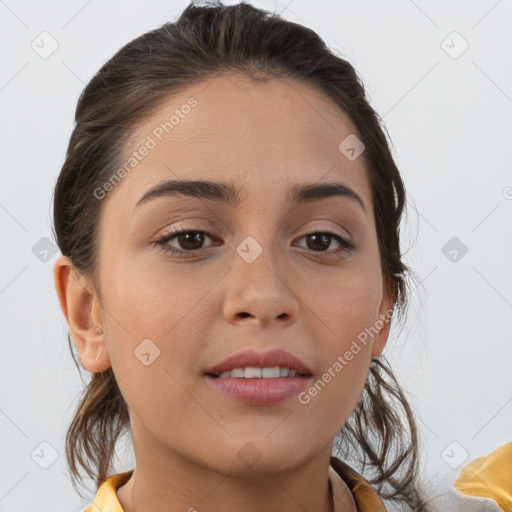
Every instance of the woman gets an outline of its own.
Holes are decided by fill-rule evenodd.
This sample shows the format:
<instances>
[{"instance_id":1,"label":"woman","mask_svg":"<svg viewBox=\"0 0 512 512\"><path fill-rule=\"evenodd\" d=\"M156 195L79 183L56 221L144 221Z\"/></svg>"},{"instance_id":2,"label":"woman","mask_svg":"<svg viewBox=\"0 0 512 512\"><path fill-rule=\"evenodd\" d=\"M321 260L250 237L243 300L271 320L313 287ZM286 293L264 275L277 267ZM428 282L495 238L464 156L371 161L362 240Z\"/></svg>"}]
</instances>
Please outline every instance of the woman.
<instances>
[{"instance_id":1,"label":"woman","mask_svg":"<svg viewBox=\"0 0 512 512\"><path fill-rule=\"evenodd\" d=\"M62 255L53 267L58 296L83 368L93 374L65 438L71 474L78 479L80 466L98 483L98 494L87 511L207 510L385 511L385 502L421 512L427 509L417 485L418 437L412 412L383 355L392 322L405 313L408 269L401 260L399 226L405 201L404 186L379 121L351 64L330 52L315 32L243 3L229 7L205 3L189 5L176 23L169 23L128 43L100 69L84 90L77 107L75 126L54 195L54 229ZM110 475L116 440L125 430L131 434L136 460L135 470Z\"/></svg>"}]
</instances>

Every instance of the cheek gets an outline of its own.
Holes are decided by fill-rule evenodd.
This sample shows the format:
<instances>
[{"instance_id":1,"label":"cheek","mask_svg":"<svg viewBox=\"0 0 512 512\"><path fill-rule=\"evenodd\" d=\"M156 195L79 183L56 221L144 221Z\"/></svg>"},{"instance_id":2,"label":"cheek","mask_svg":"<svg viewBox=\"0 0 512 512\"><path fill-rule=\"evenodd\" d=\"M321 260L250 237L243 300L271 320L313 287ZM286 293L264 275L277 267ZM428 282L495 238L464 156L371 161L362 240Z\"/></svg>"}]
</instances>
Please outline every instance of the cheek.
<instances>
[{"instance_id":1,"label":"cheek","mask_svg":"<svg viewBox=\"0 0 512 512\"><path fill-rule=\"evenodd\" d=\"M167 264L134 261L118 261L110 266L103 296L103 306L107 312L105 320L109 353L113 370L121 378L131 372L130 377L135 383L140 378L141 388L163 389L172 384L172 374L181 382L199 372L199 367L214 309L208 295L218 279L214 280L211 273L191 276L189 272L175 270L171 273ZM140 389L134 388L132 392L136 394Z\"/></svg>"},{"instance_id":2,"label":"cheek","mask_svg":"<svg viewBox=\"0 0 512 512\"><path fill-rule=\"evenodd\" d=\"M363 270L359 272L347 272L345 276L340 275L338 283L334 286L332 281L321 289L318 281L306 291L314 302L307 303L316 316L317 333L320 368L315 383L304 395L302 402L309 402L306 406L316 410L320 414L327 415L327 420L333 425L341 425L346 421L360 399L367 377L371 360L371 352L376 314L381 299L379 275L373 275Z\"/></svg>"},{"instance_id":3,"label":"cheek","mask_svg":"<svg viewBox=\"0 0 512 512\"><path fill-rule=\"evenodd\" d=\"M307 286L303 291L303 300L316 315L323 330L331 341L328 343L334 348L341 350L354 339L375 323L382 295L382 282L379 275L372 271L372 269L362 265L357 268L355 266L341 270L338 275L325 279L308 280Z\"/></svg>"},{"instance_id":4,"label":"cheek","mask_svg":"<svg viewBox=\"0 0 512 512\"><path fill-rule=\"evenodd\" d=\"M186 391L193 380L200 360L201 346L205 339L198 317L204 318L207 313L207 301L200 301L207 291L190 285L191 277L183 273L166 277L165 271L151 266L141 268L131 265L118 264L112 267L104 299L104 308L108 310L106 326L108 349L112 367L121 392L130 409L130 416L134 415L149 428L158 426L164 417L172 429L179 429L179 424L173 424L177 408L184 414L197 415L197 405ZM157 418L154 411L160 411Z\"/></svg>"},{"instance_id":5,"label":"cheek","mask_svg":"<svg viewBox=\"0 0 512 512\"><path fill-rule=\"evenodd\" d=\"M367 379L371 358L371 338L366 330L368 323L368 314L361 309L352 309L349 304L343 309L344 304L340 303L342 314L330 316L331 327L334 332L320 341L317 350L322 353L319 358L321 361L313 383L299 398L300 403L309 409L309 418L315 418L322 417L326 427L333 436L345 423L354 410L359 401Z\"/></svg>"},{"instance_id":6,"label":"cheek","mask_svg":"<svg viewBox=\"0 0 512 512\"><path fill-rule=\"evenodd\" d=\"M174 329L182 322L190 322L191 318L198 317L198 310L203 314L202 303L208 293L215 285L218 279L210 273L196 272L189 266L171 265L157 257L151 258L133 258L124 262L116 262L110 269L106 303L115 313L126 332L139 336L160 338ZM117 324L116 331L121 327Z\"/></svg>"}]
</instances>

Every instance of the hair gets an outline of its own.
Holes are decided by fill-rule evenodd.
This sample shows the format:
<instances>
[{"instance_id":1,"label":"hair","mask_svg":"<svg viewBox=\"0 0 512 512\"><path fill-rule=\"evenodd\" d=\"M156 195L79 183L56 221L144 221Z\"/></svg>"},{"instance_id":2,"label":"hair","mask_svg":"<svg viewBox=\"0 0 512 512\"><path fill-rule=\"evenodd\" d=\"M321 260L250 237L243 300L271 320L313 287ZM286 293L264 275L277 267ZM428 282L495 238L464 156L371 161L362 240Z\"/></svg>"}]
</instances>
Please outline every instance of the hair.
<instances>
[{"instance_id":1,"label":"hair","mask_svg":"<svg viewBox=\"0 0 512 512\"><path fill-rule=\"evenodd\" d=\"M93 192L113 176L121 161L125 144L138 122L156 110L170 95L208 78L227 72L243 74L257 80L283 77L311 85L326 95L354 124L365 147L363 155L371 186L382 272L387 288L393 295L393 319L403 320L408 302L408 276L416 277L401 260L399 228L405 202L405 187L388 145L383 122L369 104L362 82L351 64L331 51L315 31L244 3L228 6L213 1L192 3L185 8L178 20L141 35L124 46L96 73L84 89L77 104L74 129L71 135L65 160L54 189L54 235L62 254L69 257L78 273L88 275L96 285L97 228L102 202ZM383 354L372 360L363 392L355 409L338 434L335 447L342 456L353 461L377 490L383 500L421 512L426 510L417 479L419 468L419 436L412 409ZM80 493L76 482L83 482L79 467L100 486L111 470L117 441L125 430L130 432L129 412L111 368L93 374L84 389L66 435L66 457L75 490ZM74 362L81 374L82 368L68 332L68 342Z\"/></svg>"}]
</instances>

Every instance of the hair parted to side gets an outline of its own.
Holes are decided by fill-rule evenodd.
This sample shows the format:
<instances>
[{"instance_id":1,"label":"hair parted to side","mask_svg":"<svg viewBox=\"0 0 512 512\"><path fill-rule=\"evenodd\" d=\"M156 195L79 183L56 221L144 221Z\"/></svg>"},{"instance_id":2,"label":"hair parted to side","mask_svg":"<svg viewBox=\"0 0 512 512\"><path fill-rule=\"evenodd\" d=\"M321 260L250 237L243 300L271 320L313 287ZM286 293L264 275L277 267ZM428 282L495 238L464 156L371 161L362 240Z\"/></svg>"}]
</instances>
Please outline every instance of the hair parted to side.
<instances>
[{"instance_id":1,"label":"hair parted to side","mask_svg":"<svg viewBox=\"0 0 512 512\"><path fill-rule=\"evenodd\" d=\"M403 320L407 304L408 277L416 277L401 260L399 227L405 203L405 187L391 154L381 121L366 99L364 88L351 64L330 51L321 38L310 29L244 3L226 7L220 2L196 2L190 4L175 23L168 23L133 40L120 49L94 76L81 94L75 114L75 125L54 193L54 236L63 255L70 257L78 273L90 276L96 285L97 228L102 202L93 192L108 180L119 167L124 146L136 124L158 108L168 97L192 84L224 72L242 73L259 80L277 77L291 78L313 86L328 96L353 122L365 147L364 157L370 180L383 278L395 296L392 320ZM419 436L411 407L383 355L372 360L363 393L355 410L338 434L336 447L345 460L351 461L377 489L384 500L420 512L427 510L416 481L419 468ZM92 375L80 397L80 401L66 435L66 456L75 490L80 493L76 482L83 482L80 467L100 486L110 473L117 440L125 431L130 432L129 413L111 368ZM83 369L68 333L68 342L75 364L81 373Z\"/></svg>"}]
</instances>

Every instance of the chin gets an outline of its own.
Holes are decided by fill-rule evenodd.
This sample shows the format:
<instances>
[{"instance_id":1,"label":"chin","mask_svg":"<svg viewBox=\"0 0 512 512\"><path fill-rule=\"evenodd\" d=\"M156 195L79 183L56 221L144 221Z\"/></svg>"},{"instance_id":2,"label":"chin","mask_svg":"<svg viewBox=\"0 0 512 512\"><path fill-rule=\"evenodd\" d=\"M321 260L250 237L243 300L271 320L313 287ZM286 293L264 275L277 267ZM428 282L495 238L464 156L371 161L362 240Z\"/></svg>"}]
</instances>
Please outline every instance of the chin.
<instances>
[{"instance_id":1,"label":"chin","mask_svg":"<svg viewBox=\"0 0 512 512\"><path fill-rule=\"evenodd\" d=\"M262 476L290 471L300 467L308 461L308 454L304 449L304 454L294 446L271 443L257 440L253 441L247 440L234 441L230 447L223 451L223 457L216 459L215 463L220 471L226 474L257 477Z\"/></svg>"}]
</instances>

